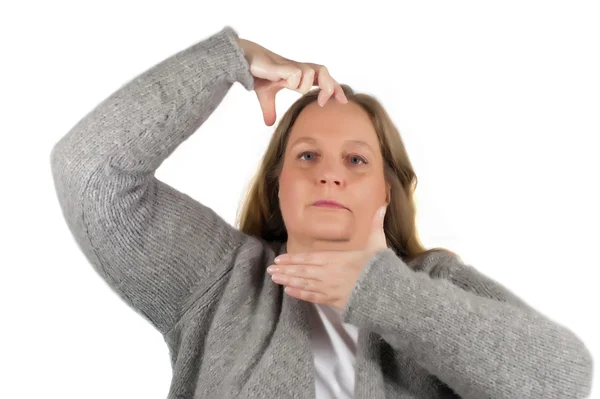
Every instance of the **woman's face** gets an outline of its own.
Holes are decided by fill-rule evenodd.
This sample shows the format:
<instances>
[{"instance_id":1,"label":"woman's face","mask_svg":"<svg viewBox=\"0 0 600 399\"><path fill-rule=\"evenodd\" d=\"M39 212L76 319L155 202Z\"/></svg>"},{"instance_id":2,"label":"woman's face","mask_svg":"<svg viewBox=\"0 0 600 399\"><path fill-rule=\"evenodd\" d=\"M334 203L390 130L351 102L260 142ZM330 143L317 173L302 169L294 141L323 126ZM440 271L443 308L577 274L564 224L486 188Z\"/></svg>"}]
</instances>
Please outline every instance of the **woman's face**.
<instances>
[{"instance_id":1,"label":"woman's face","mask_svg":"<svg viewBox=\"0 0 600 399\"><path fill-rule=\"evenodd\" d=\"M388 202L387 197L389 190L384 179L383 162L376 132L367 113L358 104L351 102L344 104L330 99L323 108L315 102L305 107L294 123L286 146L284 163L279 180L279 201L289 240L294 240L304 246L322 245L325 241L343 248L360 248L365 244L371 229L371 223L377 209ZM340 203L345 208L333 208L312 205L316 200L331 200Z\"/></svg>"}]
</instances>

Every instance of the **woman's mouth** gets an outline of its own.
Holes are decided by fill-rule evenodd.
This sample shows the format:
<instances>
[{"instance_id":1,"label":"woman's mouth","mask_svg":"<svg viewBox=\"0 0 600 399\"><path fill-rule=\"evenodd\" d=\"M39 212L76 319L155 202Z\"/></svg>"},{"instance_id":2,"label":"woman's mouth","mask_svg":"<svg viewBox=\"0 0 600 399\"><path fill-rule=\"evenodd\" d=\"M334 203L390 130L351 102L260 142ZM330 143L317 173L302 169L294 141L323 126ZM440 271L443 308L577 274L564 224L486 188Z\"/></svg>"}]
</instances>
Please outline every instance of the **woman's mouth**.
<instances>
[{"instance_id":1,"label":"woman's mouth","mask_svg":"<svg viewBox=\"0 0 600 399\"><path fill-rule=\"evenodd\" d=\"M339 203L335 201L329 200L319 200L321 201L317 201L312 204L314 206L327 208L338 209L346 209L344 206Z\"/></svg>"}]
</instances>

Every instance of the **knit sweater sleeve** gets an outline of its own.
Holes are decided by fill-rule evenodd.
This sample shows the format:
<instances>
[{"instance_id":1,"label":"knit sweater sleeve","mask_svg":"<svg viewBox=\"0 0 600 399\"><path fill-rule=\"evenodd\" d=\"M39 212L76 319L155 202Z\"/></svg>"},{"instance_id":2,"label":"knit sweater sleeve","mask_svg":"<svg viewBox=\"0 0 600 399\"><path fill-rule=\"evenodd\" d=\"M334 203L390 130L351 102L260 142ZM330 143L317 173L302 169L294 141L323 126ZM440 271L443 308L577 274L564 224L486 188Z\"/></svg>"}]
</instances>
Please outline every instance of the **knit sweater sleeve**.
<instances>
[{"instance_id":1,"label":"knit sweater sleeve","mask_svg":"<svg viewBox=\"0 0 600 399\"><path fill-rule=\"evenodd\" d=\"M359 276L342 314L344 321L379 334L391 347L408 355L463 399L490 398L550 399L583 398L590 394L593 371L593 361L589 350L575 333L539 312L499 283L486 276L454 255L439 255L433 251L425 261L435 266L425 268L425 272L415 271L405 263L389 248L374 254Z\"/></svg>"},{"instance_id":2,"label":"knit sweater sleeve","mask_svg":"<svg viewBox=\"0 0 600 399\"><path fill-rule=\"evenodd\" d=\"M79 247L97 272L124 301L149 321L163 334L178 320L181 305L194 290L223 275L235 250L247 237L220 217L214 211L156 178L155 171L170 154L202 125L237 80L248 90L253 89L253 79L242 50L236 41L237 33L227 25L220 31L163 60L120 87L86 115L53 146L50 156L53 180L64 218Z\"/></svg>"}]
</instances>

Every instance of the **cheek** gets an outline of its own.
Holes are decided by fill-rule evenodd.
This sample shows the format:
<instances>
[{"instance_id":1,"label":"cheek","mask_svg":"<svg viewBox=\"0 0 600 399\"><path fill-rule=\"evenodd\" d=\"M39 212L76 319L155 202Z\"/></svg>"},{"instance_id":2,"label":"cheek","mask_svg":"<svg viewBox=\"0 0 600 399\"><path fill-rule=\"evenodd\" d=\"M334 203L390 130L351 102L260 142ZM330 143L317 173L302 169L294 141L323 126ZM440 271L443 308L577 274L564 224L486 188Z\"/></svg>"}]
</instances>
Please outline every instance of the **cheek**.
<instances>
[{"instance_id":1,"label":"cheek","mask_svg":"<svg viewBox=\"0 0 600 399\"><path fill-rule=\"evenodd\" d=\"M384 178L376 178L368 177L370 178L361 179L355 184L351 186L353 199L356 201L356 205L361 206L372 204L379 204L385 201L386 193L386 188Z\"/></svg>"},{"instance_id":2,"label":"cheek","mask_svg":"<svg viewBox=\"0 0 600 399\"><path fill-rule=\"evenodd\" d=\"M279 180L279 197L280 207L284 215L297 210L299 205L305 202L306 193L304 191L301 176L288 170L284 169L281 174Z\"/></svg>"},{"instance_id":3,"label":"cheek","mask_svg":"<svg viewBox=\"0 0 600 399\"><path fill-rule=\"evenodd\" d=\"M369 179L365 179L358 184L353 185L351 191L352 198L353 216L355 222L358 229L364 230L369 228L376 210L385 203L386 197L386 189L384 178L370 178Z\"/></svg>"}]
</instances>

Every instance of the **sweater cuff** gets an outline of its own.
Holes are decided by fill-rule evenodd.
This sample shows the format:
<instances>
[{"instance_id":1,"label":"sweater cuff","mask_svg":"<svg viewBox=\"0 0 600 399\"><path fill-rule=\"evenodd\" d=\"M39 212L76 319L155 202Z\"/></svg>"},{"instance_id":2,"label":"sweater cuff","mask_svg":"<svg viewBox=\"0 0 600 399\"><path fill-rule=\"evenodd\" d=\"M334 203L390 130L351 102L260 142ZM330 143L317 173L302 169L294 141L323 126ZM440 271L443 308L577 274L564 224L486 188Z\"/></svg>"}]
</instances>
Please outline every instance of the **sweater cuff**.
<instances>
[{"instance_id":1,"label":"sweater cuff","mask_svg":"<svg viewBox=\"0 0 600 399\"><path fill-rule=\"evenodd\" d=\"M229 81L234 82L239 82L246 90L250 91L254 89L254 78L251 74L249 64L245 57L244 52L236 40L239 37L236 31L230 26L225 26L222 30L214 34L208 39L210 44L210 52L221 55L213 61L223 66L227 66L226 75Z\"/></svg>"},{"instance_id":2,"label":"sweater cuff","mask_svg":"<svg viewBox=\"0 0 600 399\"><path fill-rule=\"evenodd\" d=\"M390 291L390 287L385 283L391 279L396 279L400 276L405 276L408 283L410 276L406 273L413 273L391 248L386 248L375 253L369 260L363 269L356 282L341 315L344 322L382 334L382 328L387 324L380 319L401 313L401 305L398 301L398 293Z\"/></svg>"}]
</instances>

